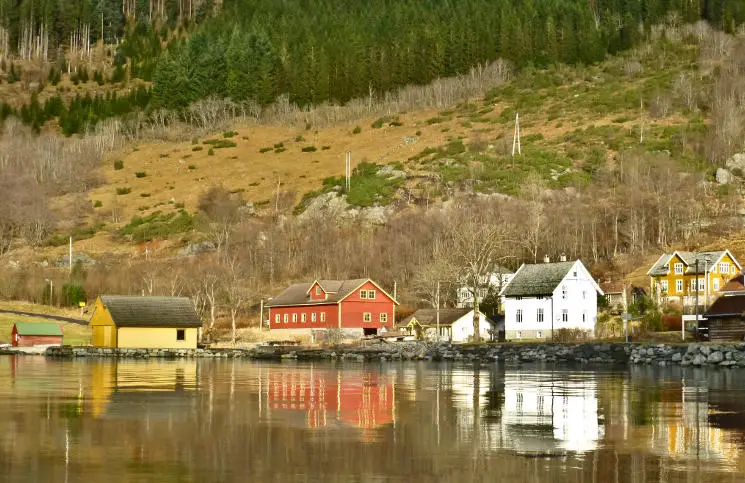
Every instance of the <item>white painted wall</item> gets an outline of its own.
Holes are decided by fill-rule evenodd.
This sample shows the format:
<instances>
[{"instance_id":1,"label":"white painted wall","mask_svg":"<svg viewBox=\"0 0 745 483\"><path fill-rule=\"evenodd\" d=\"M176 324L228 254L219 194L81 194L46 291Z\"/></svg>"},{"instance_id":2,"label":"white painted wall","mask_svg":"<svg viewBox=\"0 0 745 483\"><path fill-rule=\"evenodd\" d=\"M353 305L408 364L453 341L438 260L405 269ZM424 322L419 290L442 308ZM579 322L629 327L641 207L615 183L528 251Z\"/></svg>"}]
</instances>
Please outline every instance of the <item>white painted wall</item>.
<instances>
[{"instance_id":1,"label":"white painted wall","mask_svg":"<svg viewBox=\"0 0 745 483\"><path fill-rule=\"evenodd\" d=\"M521 333L519 338L539 338L535 331L541 331L542 338L550 338L550 332L552 328L551 317L553 317L553 330L578 328L589 332L593 336L597 315L597 287L591 275L580 261L577 261L554 291L551 298L522 298L508 297L505 302L505 330L507 339L517 339L517 332ZM544 308L544 323L537 322L537 308ZM517 309L523 309L523 323L517 323ZM562 314L565 309L569 320L564 323ZM563 294L563 288L566 288L566 298Z\"/></svg>"},{"instance_id":2,"label":"white painted wall","mask_svg":"<svg viewBox=\"0 0 745 483\"><path fill-rule=\"evenodd\" d=\"M452 342L466 342L474 335L473 324L473 309L457 320L452 324ZM482 340L489 340L490 336L489 330L491 329L491 325L484 314L479 314L479 332ZM434 338L436 333L436 329L431 328L426 331L426 337ZM447 332L443 330L443 339L447 338Z\"/></svg>"},{"instance_id":3,"label":"white painted wall","mask_svg":"<svg viewBox=\"0 0 745 483\"><path fill-rule=\"evenodd\" d=\"M479 296L482 301L488 292L488 287L491 287L498 292L509 283L509 282L514 275L514 273L508 273L504 274L492 273L485 282L486 287L479 290ZM456 306L460 308L467 308L473 306L473 297L471 292L468 287L462 286L457 289L456 294ZM501 303L504 304L504 297L502 297Z\"/></svg>"}]
</instances>

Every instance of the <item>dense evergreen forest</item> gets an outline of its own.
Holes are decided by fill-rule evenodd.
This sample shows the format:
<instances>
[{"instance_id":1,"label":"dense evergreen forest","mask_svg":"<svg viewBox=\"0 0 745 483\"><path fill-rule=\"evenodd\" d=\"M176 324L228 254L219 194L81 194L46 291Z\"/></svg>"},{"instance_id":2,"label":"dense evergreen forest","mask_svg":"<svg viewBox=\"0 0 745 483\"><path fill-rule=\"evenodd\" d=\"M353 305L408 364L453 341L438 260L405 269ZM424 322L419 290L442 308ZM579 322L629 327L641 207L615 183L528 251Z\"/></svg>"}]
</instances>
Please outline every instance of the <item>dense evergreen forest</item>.
<instances>
[{"instance_id":1,"label":"dense evergreen forest","mask_svg":"<svg viewBox=\"0 0 745 483\"><path fill-rule=\"evenodd\" d=\"M116 82L125 78L122 72L126 69L129 77L153 82L149 106L179 109L207 96L226 97L238 102L251 100L266 106L282 93L301 106L330 100L343 103L355 97L381 94L403 85L428 83L435 78L464 73L473 66L504 57L518 66L543 66L558 62L591 64L639 42L655 24L704 20L728 32L745 22L745 3L741 0L421 0L55 0L0 0L0 59L6 58L0 68L8 82L16 80L11 59L43 59L58 72L65 68L64 56L83 58L97 40L116 45L112 64L117 70L109 77L98 74L101 82ZM96 105L110 112L122 112L121 106L111 110L103 101L89 103L90 114ZM41 105L36 112L56 112ZM66 132L75 132L75 121Z\"/></svg>"}]
</instances>

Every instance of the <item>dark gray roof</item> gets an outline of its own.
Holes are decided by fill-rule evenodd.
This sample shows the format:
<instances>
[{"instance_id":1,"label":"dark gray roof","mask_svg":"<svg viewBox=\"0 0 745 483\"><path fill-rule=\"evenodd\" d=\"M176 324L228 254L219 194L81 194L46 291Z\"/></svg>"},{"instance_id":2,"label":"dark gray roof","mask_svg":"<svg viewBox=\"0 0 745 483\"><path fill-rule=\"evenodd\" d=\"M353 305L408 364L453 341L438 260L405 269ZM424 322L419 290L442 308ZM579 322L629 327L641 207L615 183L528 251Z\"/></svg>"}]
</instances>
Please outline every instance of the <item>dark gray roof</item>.
<instances>
[{"instance_id":1,"label":"dark gray roof","mask_svg":"<svg viewBox=\"0 0 745 483\"><path fill-rule=\"evenodd\" d=\"M201 322L190 299L185 297L150 297L128 296L101 296L102 303L109 311L116 326L121 327L182 327L186 328L201 327Z\"/></svg>"},{"instance_id":2,"label":"dark gray roof","mask_svg":"<svg viewBox=\"0 0 745 483\"><path fill-rule=\"evenodd\" d=\"M404 327L408 325L410 321L414 318L423 326L435 326L437 322L437 309L419 309L411 315L400 321L397 325L399 327ZM470 308L440 308L440 325L446 326L450 325L473 310Z\"/></svg>"},{"instance_id":3,"label":"dark gray roof","mask_svg":"<svg viewBox=\"0 0 745 483\"><path fill-rule=\"evenodd\" d=\"M271 307L301 305L322 305L336 303L347 296L369 279L353 279L351 280L318 280L319 285L329 296L324 300L311 300L308 293L310 289L315 282L294 284L290 286L277 296L269 300L267 306Z\"/></svg>"},{"instance_id":4,"label":"dark gray roof","mask_svg":"<svg viewBox=\"0 0 745 483\"><path fill-rule=\"evenodd\" d=\"M535 264L525 264L519 269L504 289L502 295L506 297L531 296L535 296L552 295L555 289L567 274L576 261Z\"/></svg>"},{"instance_id":5,"label":"dark gray roof","mask_svg":"<svg viewBox=\"0 0 745 483\"><path fill-rule=\"evenodd\" d=\"M654 276L660 276L668 274L670 270L669 261L676 252L686 266L685 274L696 274L696 260L699 259L699 273L702 274L713 269L717 261L727 252L723 251L692 252L684 251L679 251L668 254L667 253L660 257L649 271L648 274Z\"/></svg>"}]
</instances>

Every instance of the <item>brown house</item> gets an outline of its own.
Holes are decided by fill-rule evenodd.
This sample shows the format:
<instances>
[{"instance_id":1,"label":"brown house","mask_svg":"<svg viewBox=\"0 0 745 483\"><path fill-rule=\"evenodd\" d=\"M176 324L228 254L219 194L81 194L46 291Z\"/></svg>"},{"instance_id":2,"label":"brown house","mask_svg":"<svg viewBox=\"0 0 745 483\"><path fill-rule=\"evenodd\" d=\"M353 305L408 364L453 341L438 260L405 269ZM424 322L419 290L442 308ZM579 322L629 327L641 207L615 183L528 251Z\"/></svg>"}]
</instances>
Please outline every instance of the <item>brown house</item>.
<instances>
[{"instance_id":1,"label":"brown house","mask_svg":"<svg viewBox=\"0 0 745 483\"><path fill-rule=\"evenodd\" d=\"M724 295L718 298L710 307L703 317L708 321L704 324L708 326L709 341L740 340L745 339L745 294L739 295Z\"/></svg>"},{"instance_id":2,"label":"brown house","mask_svg":"<svg viewBox=\"0 0 745 483\"><path fill-rule=\"evenodd\" d=\"M19 347L28 347L50 345L57 345L61 346L63 343L63 331L60 325L53 323L39 323L17 322L12 329L12 345Z\"/></svg>"}]
</instances>

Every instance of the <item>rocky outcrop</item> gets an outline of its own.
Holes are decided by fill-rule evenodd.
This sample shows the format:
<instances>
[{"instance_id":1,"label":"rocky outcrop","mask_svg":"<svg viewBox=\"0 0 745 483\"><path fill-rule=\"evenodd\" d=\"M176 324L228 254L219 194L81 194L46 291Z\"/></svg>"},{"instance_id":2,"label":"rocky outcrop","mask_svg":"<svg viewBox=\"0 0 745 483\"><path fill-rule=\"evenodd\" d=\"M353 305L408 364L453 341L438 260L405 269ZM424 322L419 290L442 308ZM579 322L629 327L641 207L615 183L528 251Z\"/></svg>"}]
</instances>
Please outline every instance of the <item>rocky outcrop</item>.
<instances>
[{"instance_id":1,"label":"rocky outcrop","mask_svg":"<svg viewBox=\"0 0 745 483\"><path fill-rule=\"evenodd\" d=\"M735 176L731 172L726 169L718 168L716 171L715 178L718 184L723 185L729 184L733 182Z\"/></svg>"},{"instance_id":2,"label":"rocky outcrop","mask_svg":"<svg viewBox=\"0 0 745 483\"><path fill-rule=\"evenodd\" d=\"M684 345L662 345L641 347L635 347L631 352L630 362L636 364L650 364L663 366L667 365L698 366L741 367L745 367L745 344L694 344Z\"/></svg>"},{"instance_id":3,"label":"rocky outcrop","mask_svg":"<svg viewBox=\"0 0 745 483\"><path fill-rule=\"evenodd\" d=\"M732 172L742 177L745 172L745 153L737 153L728 159L725 164L726 168Z\"/></svg>"}]
</instances>

